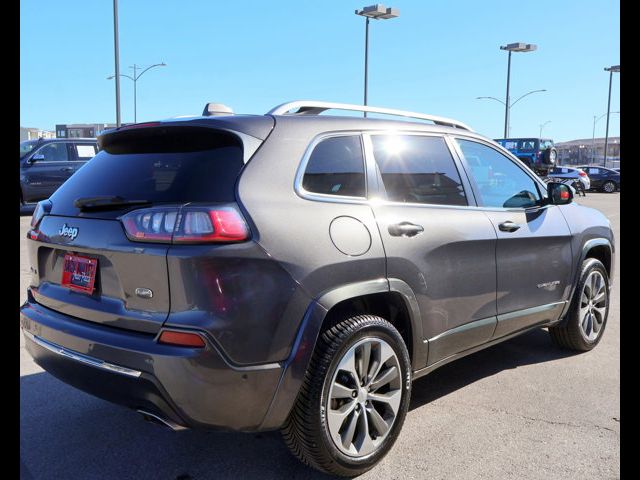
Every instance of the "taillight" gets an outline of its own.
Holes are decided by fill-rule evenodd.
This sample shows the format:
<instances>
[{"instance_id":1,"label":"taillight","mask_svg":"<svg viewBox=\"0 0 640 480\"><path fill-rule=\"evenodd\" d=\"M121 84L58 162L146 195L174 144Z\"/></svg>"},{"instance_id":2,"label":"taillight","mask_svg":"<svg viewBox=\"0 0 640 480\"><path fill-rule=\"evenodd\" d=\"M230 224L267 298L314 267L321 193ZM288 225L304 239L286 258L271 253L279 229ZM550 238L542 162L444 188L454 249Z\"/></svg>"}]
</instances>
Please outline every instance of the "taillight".
<instances>
[{"instance_id":1,"label":"taillight","mask_svg":"<svg viewBox=\"0 0 640 480\"><path fill-rule=\"evenodd\" d=\"M579 174L579 176L584 177L588 176L587 175L584 171L580 171Z\"/></svg>"},{"instance_id":2,"label":"taillight","mask_svg":"<svg viewBox=\"0 0 640 480\"><path fill-rule=\"evenodd\" d=\"M223 206L205 207L190 206L186 207L156 207L132 211L121 218L129 239L135 241L169 243L202 243L237 242L246 240L249 236L248 227L236 206L224 205Z\"/></svg>"},{"instance_id":3,"label":"taillight","mask_svg":"<svg viewBox=\"0 0 640 480\"><path fill-rule=\"evenodd\" d=\"M164 330L158 339L159 343L179 346L201 348L205 346L205 343L203 339L200 335L194 333L184 332L170 331Z\"/></svg>"},{"instance_id":4,"label":"taillight","mask_svg":"<svg viewBox=\"0 0 640 480\"><path fill-rule=\"evenodd\" d=\"M38 202L34 210L30 224L32 229L38 228L37 227L44 216L50 211L51 207L51 202L48 200L45 200Z\"/></svg>"},{"instance_id":5,"label":"taillight","mask_svg":"<svg viewBox=\"0 0 640 480\"><path fill-rule=\"evenodd\" d=\"M47 200L43 200L37 204L32 216L30 224L31 228L28 233L28 238L35 240L41 240L41 234L38 229L40 223L43 217L49 213L52 207L51 201Z\"/></svg>"}]
</instances>

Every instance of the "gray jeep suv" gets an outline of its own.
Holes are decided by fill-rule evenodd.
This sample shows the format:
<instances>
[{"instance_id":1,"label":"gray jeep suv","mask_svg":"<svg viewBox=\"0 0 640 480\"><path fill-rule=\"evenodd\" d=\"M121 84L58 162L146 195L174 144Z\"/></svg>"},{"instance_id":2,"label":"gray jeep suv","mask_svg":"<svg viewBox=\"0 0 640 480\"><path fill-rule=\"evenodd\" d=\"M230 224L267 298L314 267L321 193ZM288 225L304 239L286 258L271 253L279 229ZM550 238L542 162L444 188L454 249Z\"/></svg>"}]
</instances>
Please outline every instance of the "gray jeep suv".
<instances>
[{"instance_id":1,"label":"gray jeep suv","mask_svg":"<svg viewBox=\"0 0 640 480\"><path fill-rule=\"evenodd\" d=\"M244 431L280 430L292 452L306 464L334 475L353 476L372 468L390 449L402 429L414 380L449 362L532 329L547 327L556 345L580 351L590 350L600 341L607 322L615 243L608 220L598 211L572 203L572 192L565 184L546 184L507 151L459 122L435 116L378 108L316 102L292 102L275 108L265 115L208 115L126 126L105 133L99 138L100 152L34 211L28 240L32 275L27 302L21 308L21 325L30 355L48 372L79 389L131 408L171 428L220 428ZM319 114L331 108L406 117L404 121Z\"/></svg>"}]
</instances>

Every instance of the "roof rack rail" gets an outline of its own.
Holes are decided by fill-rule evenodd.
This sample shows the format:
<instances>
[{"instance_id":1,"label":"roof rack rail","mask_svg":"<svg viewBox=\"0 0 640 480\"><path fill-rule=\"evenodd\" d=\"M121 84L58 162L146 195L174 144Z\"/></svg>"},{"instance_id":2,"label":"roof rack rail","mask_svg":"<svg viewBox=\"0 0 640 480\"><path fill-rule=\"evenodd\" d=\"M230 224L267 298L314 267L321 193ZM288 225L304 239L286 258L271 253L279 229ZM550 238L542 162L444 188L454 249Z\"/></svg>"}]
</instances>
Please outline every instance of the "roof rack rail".
<instances>
[{"instance_id":1,"label":"roof rack rail","mask_svg":"<svg viewBox=\"0 0 640 480\"><path fill-rule=\"evenodd\" d=\"M316 101L292 101L277 106L266 113L270 115L318 115L327 110L342 110L364 112L377 113L431 121L437 125L448 126L473 131L470 127L461 122L448 118L414 112L386 108L365 106L361 105L328 102ZM295 113L290 111L296 109Z\"/></svg>"}]
</instances>

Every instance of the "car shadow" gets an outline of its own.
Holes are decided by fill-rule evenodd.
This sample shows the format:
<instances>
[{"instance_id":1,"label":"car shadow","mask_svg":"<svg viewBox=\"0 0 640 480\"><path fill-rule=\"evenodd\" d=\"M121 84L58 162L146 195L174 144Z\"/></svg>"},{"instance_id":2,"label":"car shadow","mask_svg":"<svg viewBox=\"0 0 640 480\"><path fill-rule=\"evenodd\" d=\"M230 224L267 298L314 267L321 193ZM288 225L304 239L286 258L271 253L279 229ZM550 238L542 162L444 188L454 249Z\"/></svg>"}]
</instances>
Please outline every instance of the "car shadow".
<instances>
[{"instance_id":1,"label":"car shadow","mask_svg":"<svg viewBox=\"0 0 640 480\"><path fill-rule=\"evenodd\" d=\"M494 375L502 371L528 365L561 359L578 354L574 352L561 349L553 344L546 329L536 329L494 346L469 355L445 365L425 376L414 381L411 400L409 410L415 409L477 381Z\"/></svg>"},{"instance_id":2,"label":"car shadow","mask_svg":"<svg viewBox=\"0 0 640 480\"><path fill-rule=\"evenodd\" d=\"M172 432L158 425L145 422L139 414L93 397L64 384L47 373L38 373L20 377L20 429L21 480L56 479L60 478L186 480L253 478L268 479L332 479L305 466L290 454L277 431L253 434L193 431ZM484 378L511 368L558 359L572 354L553 347L546 331L537 330L446 365L414 383L410 409L414 409Z\"/></svg>"}]
</instances>

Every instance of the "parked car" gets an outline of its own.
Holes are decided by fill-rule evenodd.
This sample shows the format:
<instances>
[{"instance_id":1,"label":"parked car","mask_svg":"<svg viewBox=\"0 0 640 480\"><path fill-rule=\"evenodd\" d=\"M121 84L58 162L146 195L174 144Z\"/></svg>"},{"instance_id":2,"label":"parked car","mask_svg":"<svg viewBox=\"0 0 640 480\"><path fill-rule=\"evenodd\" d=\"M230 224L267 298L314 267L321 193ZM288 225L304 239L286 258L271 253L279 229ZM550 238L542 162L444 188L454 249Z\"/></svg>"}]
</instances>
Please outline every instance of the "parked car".
<instances>
[{"instance_id":1,"label":"parked car","mask_svg":"<svg viewBox=\"0 0 640 480\"><path fill-rule=\"evenodd\" d=\"M612 193L620 189L620 173L618 168L618 170L597 166L581 166L580 168L588 174L591 184L591 189L596 190L601 190L607 193Z\"/></svg>"},{"instance_id":2,"label":"parked car","mask_svg":"<svg viewBox=\"0 0 640 480\"><path fill-rule=\"evenodd\" d=\"M526 165L536 172L537 174L542 176L546 175L548 171L556 165L557 157L557 152L552 139L528 138L509 138L507 139L495 139L495 141L516 156Z\"/></svg>"},{"instance_id":3,"label":"parked car","mask_svg":"<svg viewBox=\"0 0 640 480\"><path fill-rule=\"evenodd\" d=\"M89 160L94 157L98 149L96 138L45 139L41 139L25 141L20 143L20 204L33 203L47 198L74 173Z\"/></svg>"},{"instance_id":4,"label":"parked car","mask_svg":"<svg viewBox=\"0 0 640 480\"><path fill-rule=\"evenodd\" d=\"M561 166L563 167L555 167L548 172L547 176L561 181L568 180L573 180L576 188L585 191L591 189L591 183L590 178L585 171L577 167Z\"/></svg>"},{"instance_id":5,"label":"parked car","mask_svg":"<svg viewBox=\"0 0 640 480\"><path fill-rule=\"evenodd\" d=\"M32 276L20 320L28 352L43 369L79 389L137 410L144 416L172 428L220 428L251 432L280 429L292 453L314 469L351 477L371 469L389 451L400 433L409 405L412 381L450 362L533 329L547 327L555 345L588 352L601 341L608 317L610 281L614 267L614 238L608 219L599 211L573 203L571 188L555 181L547 185L515 157L459 121L411 112L322 102L292 102L276 107L264 115L226 115L183 118L122 127L99 136L100 152L35 210L27 240ZM319 115L328 109L397 115L405 120Z\"/></svg>"}]
</instances>

